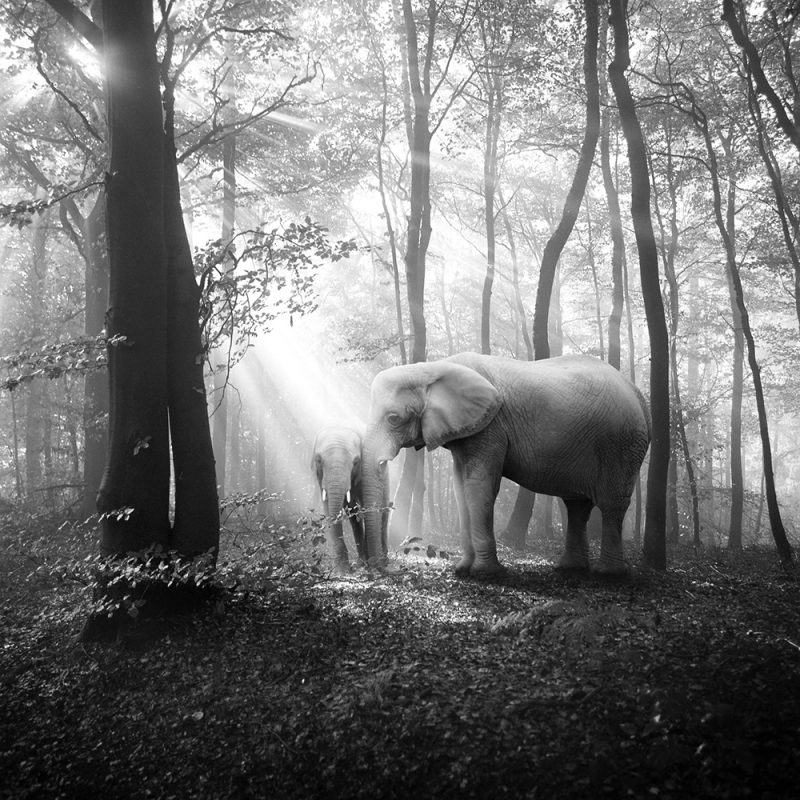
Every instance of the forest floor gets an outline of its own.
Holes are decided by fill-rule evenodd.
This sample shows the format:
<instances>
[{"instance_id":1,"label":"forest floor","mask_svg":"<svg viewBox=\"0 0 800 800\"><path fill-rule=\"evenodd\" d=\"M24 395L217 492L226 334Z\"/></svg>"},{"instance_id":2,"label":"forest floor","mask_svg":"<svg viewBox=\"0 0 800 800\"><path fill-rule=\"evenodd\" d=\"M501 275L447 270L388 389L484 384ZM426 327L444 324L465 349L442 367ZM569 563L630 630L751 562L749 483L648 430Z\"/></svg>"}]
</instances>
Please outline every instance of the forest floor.
<instances>
[{"instance_id":1,"label":"forest floor","mask_svg":"<svg viewBox=\"0 0 800 800\"><path fill-rule=\"evenodd\" d=\"M92 534L74 529L21 529L7 521L0 531L0 798L45 798L415 798L798 798L800 791L800 582L763 549L741 555L674 553L666 575L636 569L632 578L617 582L553 572L550 554L516 559L504 550L509 576L497 583L457 580L448 559L398 556L385 576L356 571L344 580L301 568L302 538L272 531L270 547L229 536L222 549L229 574L239 574L238 585L196 613L134 622L114 642L90 644L77 641L91 604L74 565L95 547Z\"/></svg>"}]
</instances>

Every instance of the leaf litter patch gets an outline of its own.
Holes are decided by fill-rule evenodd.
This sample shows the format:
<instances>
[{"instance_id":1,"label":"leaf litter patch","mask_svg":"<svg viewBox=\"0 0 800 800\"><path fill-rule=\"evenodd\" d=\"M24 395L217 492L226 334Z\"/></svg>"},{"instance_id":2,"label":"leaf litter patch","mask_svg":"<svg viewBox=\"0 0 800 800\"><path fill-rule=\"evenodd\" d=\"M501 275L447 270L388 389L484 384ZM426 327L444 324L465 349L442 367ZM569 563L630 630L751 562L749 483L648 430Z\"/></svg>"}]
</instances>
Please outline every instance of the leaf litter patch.
<instances>
[{"instance_id":1,"label":"leaf litter patch","mask_svg":"<svg viewBox=\"0 0 800 800\"><path fill-rule=\"evenodd\" d=\"M225 601L195 614L165 621L154 631L136 622L126 638L110 646L74 644L88 602L74 586L35 578L10 581L0 620L3 712L0 716L2 795L9 798L77 796L349 798L618 797L710 798L793 797L800 730L800 641L800 594L796 577L777 568L771 554L752 552L740 560L679 558L666 576L639 571L631 581L618 583L556 574L548 565L512 562L508 580L495 583L459 581L439 563L396 560L394 574L379 576L362 572L340 581L318 576L305 582L249 581Z\"/></svg>"}]
</instances>

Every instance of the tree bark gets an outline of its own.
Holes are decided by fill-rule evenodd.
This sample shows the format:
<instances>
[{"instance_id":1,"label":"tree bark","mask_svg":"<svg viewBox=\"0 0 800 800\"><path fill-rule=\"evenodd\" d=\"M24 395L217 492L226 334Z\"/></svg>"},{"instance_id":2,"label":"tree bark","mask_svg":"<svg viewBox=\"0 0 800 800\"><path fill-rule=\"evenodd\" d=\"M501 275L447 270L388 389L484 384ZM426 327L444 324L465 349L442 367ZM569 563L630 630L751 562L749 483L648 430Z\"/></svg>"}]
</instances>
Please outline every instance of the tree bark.
<instances>
[{"instance_id":1,"label":"tree bark","mask_svg":"<svg viewBox=\"0 0 800 800\"><path fill-rule=\"evenodd\" d=\"M614 32L615 46L614 57L608 68L609 79L616 99L623 131L627 142L631 176L631 210L640 265L640 274L651 349L650 396L652 430L643 549L645 564L656 569L666 569L666 491L670 449L669 377L669 351L665 316L659 281L658 259L650 214L650 188L644 139L625 72L630 66L627 17L627 0L611 0L610 23Z\"/></svg>"},{"instance_id":2,"label":"tree bark","mask_svg":"<svg viewBox=\"0 0 800 800\"><path fill-rule=\"evenodd\" d=\"M733 298L738 311L755 393L761 441L766 499L772 533L778 554L785 565L794 562L794 552L788 540L780 512L775 485L770 437L760 366L758 362L755 341L750 324L738 267L736 262L734 244L729 234L722 208L722 198L717 157L706 116L693 100L690 114L705 143L713 197L713 212L726 254L727 275L732 288Z\"/></svg>"},{"instance_id":3,"label":"tree bark","mask_svg":"<svg viewBox=\"0 0 800 800\"><path fill-rule=\"evenodd\" d=\"M106 186L110 284L106 329L109 337L126 337L122 343L108 346L108 366L110 407L108 456L98 495L98 509L102 514L101 550L108 555L143 549L155 543L169 548L170 527L168 513L170 480L166 341L167 337L167 255L164 226L164 192L163 133L158 69L153 38L153 7L149 0L102 1L110 164Z\"/></svg>"},{"instance_id":4,"label":"tree bark","mask_svg":"<svg viewBox=\"0 0 800 800\"><path fill-rule=\"evenodd\" d=\"M186 557L210 551L216 556L219 544L219 502L203 369L205 360L199 320L200 291L195 277L192 256L183 220L174 136L174 84L164 79L164 107L166 112L162 147L164 178L164 232L167 255L167 329L166 350L168 374L168 399L175 493L175 510L171 546Z\"/></svg>"},{"instance_id":5,"label":"tree bark","mask_svg":"<svg viewBox=\"0 0 800 800\"><path fill-rule=\"evenodd\" d=\"M229 373L229 337L225 336L216 348L212 359L214 363L213 386L212 444L215 457L216 482L219 494L224 497L226 493L226 461L228 426L228 405L227 388ZM222 247L230 246L235 226L236 204L236 134L234 128L222 141L223 175L223 192L221 238ZM225 104L221 116L222 124L235 125L236 115L236 100L231 41L229 36L225 42L226 64L227 71L222 82L222 99ZM233 268L231 258L227 258L226 272Z\"/></svg>"},{"instance_id":6,"label":"tree bark","mask_svg":"<svg viewBox=\"0 0 800 800\"><path fill-rule=\"evenodd\" d=\"M502 111L502 79L499 72L500 66L491 55L487 55L486 64L487 114L484 147L483 190L484 208L484 218L487 244L486 267L482 294L481 315L481 353L491 354L490 324L491 320L491 301L496 265L496 224L495 204L497 189L497 153Z\"/></svg>"},{"instance_id":7,"label":"tree bark","mask_svg":"<svg viewBox=\"0 0 800 800\"><path fill-rule=\"evenodd\" d=\"M424 72L420 70L417 32L411 0L403 0L403 14L405 27L410 95L413 107L411 111L411 138L410 143L411 163L410 210L408 221L407 245L405 257L407 287L412 341L411 363L426 361L427 346L424 310L424 293L427 250L431 233L430 184L430 144L429 115L431 98L429 80L434 35L438 13L436 2L428 2L428 40Z\"/></svg>"},{"instance_id":8,"label":"tree bark","mask_svg":"<svg viewBox=\"0 0 800 800\"><path fill-rule=\"evenodd\" d=\"M744 482L742 448L742 415L744 372L744 339L741 315L736 299L735 289L730 269L726 273L732 313L733 339L732 389L729 443L730 453L730 476L731 498L728 544L728 549L734 552L740 552L742 548L744 501ZM736 171L732 149L732 138L727 138L722 142L728 165L728 187L726 201L725 223L730 251L729 258L736 262Z\"/></svg>"},{"instance_id":9,"label":"tree bark","mask_svg":"<svg viewBox=\"0 0 800 800\"><path fill-rule=\"evenodd\" d=\"M608 102L608 88L606 74L608 55L608 26L607 17L603 16L600 27L600 57L598 73L599 77L600 102L603 109L602 113L600 135L600 161L602 178L608 209L610 233L612 244L612 307L608 322L608 363L617 369L621 370L621 326L624 307L623 264L624 256L624 240L619 200L611 168L610 147L611 108Z\"/></svg>"},{"instance_id":10,"label":"tree bark","mask_svg":"<svg viewBox=\"0 0 800 800\"><path fill-rule=\"evenodd\" d=\"M586 108L586 126L574 177L567 196L559 224L545 246L541 262L533 325L533 344L536 359L549 358L550 354L548 335L548 324L551 299L558 261L575 223L585 191L592 165L600 129L599 90L597 67L598 37L598 0L583 0L586 22L586 38L584 48L583 71L587 95Z\"/></svg>"},{"instance_id":11,"label":"tree bark","mask_svg":"<svg viewBox=\"0 0 800 800\"><path fill-rule=\"evenodd\" d=\"M722 18L727 24L736 43L742 50L746 58L748 71L753 77L756 86L757 92L766 98L772 108L779 126L800 154L800 127L797 123L797 111L794 112L794 120L788 113L781 98L770 83L764 71L760 56L746 29L746 14L738 0L723 0L723 11Z\"/></svg>"},{"instance_id":12,"label":"tree bark","mask_svg":"<svg viewBox=\"0 0 800 800\"><path fill-rule=\"evenodd\" d=\"M104 371L96 370L87 373L84 382L84 398L83 415L84 449L83 467L84 489L81 507L81 514L88 517L96 512L97 495L101 480L108 441L107 417L108 413L108 378ZM105 311L108 305L108 261L105 231L105 197L99 193L94 206L84 221L85 290L86 304L84 319L84 331L86 336L97 336L103 331Z\"/></svg>"}]
</instances>

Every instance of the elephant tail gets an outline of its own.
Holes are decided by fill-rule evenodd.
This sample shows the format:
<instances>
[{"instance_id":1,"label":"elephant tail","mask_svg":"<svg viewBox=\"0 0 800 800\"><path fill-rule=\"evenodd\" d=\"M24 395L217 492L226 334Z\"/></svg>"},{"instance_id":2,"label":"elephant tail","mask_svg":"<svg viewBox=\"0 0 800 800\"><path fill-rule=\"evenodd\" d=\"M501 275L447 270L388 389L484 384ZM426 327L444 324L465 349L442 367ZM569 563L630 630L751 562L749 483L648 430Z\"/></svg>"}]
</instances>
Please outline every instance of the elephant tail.
<instances>
[{"instance_id":1,"label":"elephant tail","mask_svg":"<svg viewBox=\"0 0 800 800\"><path fill-rule=\"evenodd\" d=\"M648 437L648 441L652 441L652 421L648 402L638 387L634 386L634 389L645 419Z\"/></svg>"}]
</instances>

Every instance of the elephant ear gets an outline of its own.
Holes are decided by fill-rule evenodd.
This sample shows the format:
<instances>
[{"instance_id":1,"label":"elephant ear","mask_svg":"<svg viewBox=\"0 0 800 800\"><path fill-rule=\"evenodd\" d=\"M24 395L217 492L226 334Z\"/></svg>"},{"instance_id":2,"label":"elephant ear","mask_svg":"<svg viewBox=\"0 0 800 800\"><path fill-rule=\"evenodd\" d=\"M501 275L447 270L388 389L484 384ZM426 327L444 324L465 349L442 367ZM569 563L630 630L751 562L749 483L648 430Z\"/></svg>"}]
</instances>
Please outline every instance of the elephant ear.
<instances>
[{"instance_id":1,"label":"elephant ear","mask_svg":"<svg viewBox=\"0 0 800 800\"><path fill-rule=\"evenodd\" d=\"M432 450L453 440L466 437L478 432L488 425L497 413L502 402L497 390L487 379L471 368L450 362L438 362L441 369L439 375L428 387L425 405L421 416L422 436L428 449Z\"/></svg>"}]
</instances>

